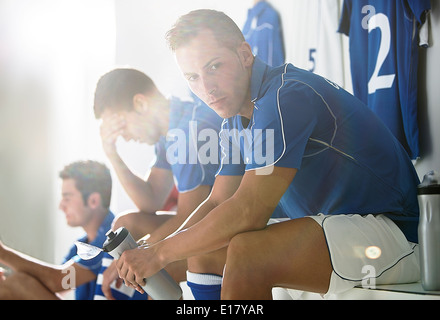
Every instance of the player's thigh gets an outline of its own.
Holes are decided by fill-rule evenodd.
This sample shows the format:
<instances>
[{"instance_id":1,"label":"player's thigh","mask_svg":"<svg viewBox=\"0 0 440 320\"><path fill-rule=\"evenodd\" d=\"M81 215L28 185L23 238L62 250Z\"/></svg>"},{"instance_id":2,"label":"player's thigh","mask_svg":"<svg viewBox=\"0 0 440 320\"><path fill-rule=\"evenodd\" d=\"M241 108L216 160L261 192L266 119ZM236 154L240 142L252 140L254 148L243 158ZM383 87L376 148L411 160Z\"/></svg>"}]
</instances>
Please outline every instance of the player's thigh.
<instances>
[{"instance_id":1,"label":"player's thigh","mask_svg":"<svg viewBox=\"0 0 440 320\"><path fill-rule=\"evenodd\" d=\"M264 230L240 234L231 241L228 251L228 263L231 257L236 261L236 265L248 265L248 269L253 269L270 282L274 286L281 286L318 292L326 292L329 284L332 269L328 250L322 228L314 220L307 218L302 218L271 225Z\"/></svg>"}]
</instances>

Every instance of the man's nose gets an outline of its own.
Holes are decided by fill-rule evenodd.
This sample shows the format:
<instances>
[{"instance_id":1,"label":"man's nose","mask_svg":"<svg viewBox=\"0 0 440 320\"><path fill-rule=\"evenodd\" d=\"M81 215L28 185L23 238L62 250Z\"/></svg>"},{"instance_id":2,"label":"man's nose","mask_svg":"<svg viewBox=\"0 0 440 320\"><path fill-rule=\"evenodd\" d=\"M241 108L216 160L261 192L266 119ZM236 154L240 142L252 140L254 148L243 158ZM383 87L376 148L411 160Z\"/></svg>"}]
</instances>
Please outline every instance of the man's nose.
<instances>
[{"instance_id":1,"label":"man's nose","mask_svg":"<svg viewBox=\"0 0 440 320\"><path fill-rule=\"evenodd\" d=\"M205 95L209 96L214 95L217 89L217 86L213 79L209 79L209 77L205 77L207 78L202 79L202 84Z\"/></svg>"}]
</instances>

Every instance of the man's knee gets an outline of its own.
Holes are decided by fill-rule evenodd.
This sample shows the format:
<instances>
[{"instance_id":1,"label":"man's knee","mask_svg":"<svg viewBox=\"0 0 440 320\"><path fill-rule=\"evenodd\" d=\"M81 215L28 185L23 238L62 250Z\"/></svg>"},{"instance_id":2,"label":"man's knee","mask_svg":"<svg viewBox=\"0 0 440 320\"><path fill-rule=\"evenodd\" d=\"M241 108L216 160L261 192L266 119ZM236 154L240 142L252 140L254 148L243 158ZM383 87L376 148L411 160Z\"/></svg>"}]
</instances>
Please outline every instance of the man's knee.
<instances>
[{"instance_id":1,"label":"man's knee","mask_svg":"<svg viewBox=\"0 0 440 320\"><path fill-rule=\"evenodd\" d=\"M267 276L272 270L267 266L271 264L267 259L268 251L272 249L264 243L264 239L259 231L258 231L239 234L231 240L228 248L225 272L229 281L241 283L258 283L261 285L270 285L270 277Z\"/></svg>"},{"instance_id":2,"label":"man's knee","mask_svg":"<svg viewBox=\"0 0 440 320\"><path fill-rule=\"evenodd\" d=\"M262 290L270 292L273 285L271 277L267 277L266 262L264 258L264 252L260 251L265 249L258 244L258 234L254 232L240 234L234 237L230 242L228 249L222 292L222 299L236 299L241 293L256 290Z\"/></svg>"},{"instance_id":3,"label":"man's knee","mask_svg":"<svg viewBox=\"0 0 440 320\"><path fill-rule=\"evenodd\" d=\"M239 234L232 238L229 245L227 253L227 263L236 265L236 267L243 268L247 268L247 264L251 264L255 266L254 256L259 256L258 246L258 237L256 236L256 232L248 232Z\"/></svg>"},{"instance_id":4,"label":"man's knee","mask_svg":"<svg viewBox=\"0 0 440 320\"><path fill-rule=\"evenodd\" d=\"M114 219L112 225L112 229L115 230L119 229L120 227L124 227L129 230L130 230L135 223L136 215L141 214L139 213L136 212L132 213L127 213L119 215Z\"/></svg>"},{"instance_id":5,"label":"man's knee","mask_svg":"<svg viewBox=\"0 0 440 320\"><path fill-rule=\"evenodd\" d=\"M252 232L247 232L249 233L242 233L235 236L231 239L228 249L228 256L231 255L239 255L246 254L250 253L249 250L254 250L253 245L254 247L254 240L253 242L254 237Z\"/></svg>"}]
</instances>

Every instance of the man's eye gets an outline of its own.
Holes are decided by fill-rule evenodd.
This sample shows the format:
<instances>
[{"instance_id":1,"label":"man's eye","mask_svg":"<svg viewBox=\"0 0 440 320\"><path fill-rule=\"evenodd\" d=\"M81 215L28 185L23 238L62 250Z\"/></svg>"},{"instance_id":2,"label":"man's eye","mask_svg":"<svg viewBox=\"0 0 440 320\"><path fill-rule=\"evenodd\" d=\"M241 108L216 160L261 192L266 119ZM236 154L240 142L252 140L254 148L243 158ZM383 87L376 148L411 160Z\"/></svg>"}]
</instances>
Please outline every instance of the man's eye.
<instances>
[{"instance_id":1,"label":"man's eye","mask_svg":"<svg viewBox=\"0 0 440 320\"><path fill-rule=\"evenodd\" d=\"M196 75L190 75L192 76L188 76L187 79L189 81L194 81L198 79L198 76Z\"/></svg>"},{"instance_id":2,"label":"man's eye","mask_svg":"<svg viewBox=\"0 0 440 320\"><path fill-rule=\"evenodd\" d=\"M216 63L216 64L211 65L210 70L214 71L220 69L218 68L222 65L220 63Z\"/></svg>"}]
</instances>

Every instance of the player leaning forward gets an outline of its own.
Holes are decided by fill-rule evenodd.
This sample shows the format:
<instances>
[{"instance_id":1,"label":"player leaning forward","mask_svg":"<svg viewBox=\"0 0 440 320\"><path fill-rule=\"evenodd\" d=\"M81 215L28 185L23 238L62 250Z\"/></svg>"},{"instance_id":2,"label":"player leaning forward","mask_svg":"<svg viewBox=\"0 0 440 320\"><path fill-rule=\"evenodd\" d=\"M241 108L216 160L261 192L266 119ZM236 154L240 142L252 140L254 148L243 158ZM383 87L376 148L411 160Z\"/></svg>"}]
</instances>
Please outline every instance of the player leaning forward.
<instances>
[{"instance_id":1,"label":"player leaning forward","mask_svg":"<svg viewBox=\"0 0 440 320\"><path fill-rule=\"evenodd\" d=\"M279 286L328 294L341 292L360 284L365 275L365 265L371 269L377 284L411 282L419 280L419 268L416 254L418 211L416 188L420 181L405 151L378 118L361 102L335 84L323 78L290 65L272 68L253 56L238 27L224 13L208 10L198 10L181 17L167 35L170 46L175 53L178 64L194 93L225 119L220 137L223 154L221 166L210 196L198 209L186 230L151 247L127 251L118 262L119 275L129 284L136 285L171 262L189 257L189 271L204 277L212 273L220 275L225 264L221 294L222 299L258 299L271 298L271 287ZM269 163L256 163L253 153L260 145L265 145L268 153L273 153L273 161ZM277 205L291 220L265 227ZM227 249L226 261L214 268L215 255ZM242 163L233 162L231 149L240 148ZM368 254L375 247L374 256ZM264 139L273 139L273 145Z\"/></svg>"}]
</instances>

